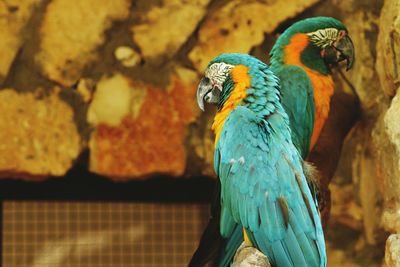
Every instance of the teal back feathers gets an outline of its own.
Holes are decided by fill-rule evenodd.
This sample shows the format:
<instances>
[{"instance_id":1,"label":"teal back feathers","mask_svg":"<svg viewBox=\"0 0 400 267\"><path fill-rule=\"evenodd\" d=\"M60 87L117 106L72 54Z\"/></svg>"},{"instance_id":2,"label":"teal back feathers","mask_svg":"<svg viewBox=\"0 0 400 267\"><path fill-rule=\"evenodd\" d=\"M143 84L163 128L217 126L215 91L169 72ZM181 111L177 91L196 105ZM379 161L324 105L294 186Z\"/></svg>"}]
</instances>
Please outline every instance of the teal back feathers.
<instances>
[{"instance_id":1,"label":"teal back feathers","mask_svg":"<svg viewBox=\"0 0 400 267\"><path fill-rule=\"evenodd\" d=\"M226 120L216 147L214 165L221 182L221 232L222 236L237 236L231 234L238 222L244 227L249 237L257 248L267 255L273 266L326 266L326 260L324 240L321 224L314 200L309 189L303 172L301 158L292 142L291 134L288 117L280 101L280 94L277 79L265 64L251 56L240 56L235 60L236 55L223 56L216 60L226 59L225 63L232 64L232 62L247 66L249 75L251 79L251 85L246 91L246 96L241 103L232 110Z\"/></svg>"}]
</instances>

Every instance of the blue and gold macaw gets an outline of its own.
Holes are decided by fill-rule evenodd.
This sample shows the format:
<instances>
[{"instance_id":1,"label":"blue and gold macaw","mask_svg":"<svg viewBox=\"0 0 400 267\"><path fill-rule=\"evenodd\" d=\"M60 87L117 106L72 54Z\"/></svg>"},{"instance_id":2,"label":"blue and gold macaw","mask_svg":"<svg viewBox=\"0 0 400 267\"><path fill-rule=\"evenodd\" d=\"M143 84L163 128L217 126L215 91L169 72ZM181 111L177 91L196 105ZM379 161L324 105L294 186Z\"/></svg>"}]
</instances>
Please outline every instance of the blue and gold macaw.
<instances>
[{"instance_id":1,"label":"blue and gold macaw","mask_svg":"<svg viewBox=\"0 0 400 267\"><path fill-rule=\"evenodd\" d=\"M226 54L218 57L211 62L199 86L198 95L199 106L203 108L203 101L217 104L218 110L212 127L216 136L216 148L214 160L215 170L221 182L221 211L220 232L223 237L230 237L239 223L244 230L245 239L267 256L272 266L326 266L326 258L324 237L316 203L311 193L303 170L302 159L292 140L288 116L281 104L278 79L266 65L252 56L237 54Z\"/></svg>"},{"instance_id":2,"label":"blue and gold macaw","mask_svg":"<svg viewBox=\"0 0 400 267\"><path fill-rule=\"evenodd\" d=\"M296 23L284 32L277 41L271 52L271 63L270 70L276 74L280 81L281 102L289 117L292 141L302 157L306 157L318 138L329 111L329 103L333 90L333 83L330 75L329 68L340 61L346 60L348 69L352 66L354 59L354 50L346 29L341 22L333 18L317 17ZM241 224L236 224L228 231L224 230L224 208L222 211L221 232L218 225L219 217L219 198L218 194L214 205L210 222L204 234L199 247L191 261L190 266L199 266L211 259L218 253L218 248L211 245L225 243L219 265L224 266L230 263L236 250L243 240ZM221 120L222 109L220 109L214 123L214 130L225 123L215 123ZM264 108L268 110L270 103L266 103ZM210 95L211 100L218 96ZM301 266L292 262L292 266ZM247 95L247 89L242 95ZM222 237L218 232L224 233ZM216 130L217 140L219 135ZM260 105L259 110L263 110Z\"/></svg>"}]
</instances>

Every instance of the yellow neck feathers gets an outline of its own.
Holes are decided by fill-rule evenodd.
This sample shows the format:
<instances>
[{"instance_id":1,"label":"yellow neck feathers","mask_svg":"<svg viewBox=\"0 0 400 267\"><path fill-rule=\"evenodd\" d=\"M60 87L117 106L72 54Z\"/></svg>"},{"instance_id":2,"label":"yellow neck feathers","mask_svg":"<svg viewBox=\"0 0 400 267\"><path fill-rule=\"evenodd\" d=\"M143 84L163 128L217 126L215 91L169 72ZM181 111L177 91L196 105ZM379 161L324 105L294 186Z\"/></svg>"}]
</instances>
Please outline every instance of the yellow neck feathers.
<instances>
[{"instance_id":1,"label":"yellow neck feathers","mask_svg":"<svg viewBox=\"0 0 400 267\"><path fill-rule=\"evenodd\" d=\"M251 83L250 77L248 73L248 68L243 65L239 65L233 68L231 72L232 78L234 82L234 87L230 95L225 102L222 108L217 113L215 117L212 125L212 129L214 130L216 136L215 141L215 146L218 141L225 121L230 112L235 108L237 104L241 102L246 96L246 89L250 87Z\"/></svg>"}]
</instances>

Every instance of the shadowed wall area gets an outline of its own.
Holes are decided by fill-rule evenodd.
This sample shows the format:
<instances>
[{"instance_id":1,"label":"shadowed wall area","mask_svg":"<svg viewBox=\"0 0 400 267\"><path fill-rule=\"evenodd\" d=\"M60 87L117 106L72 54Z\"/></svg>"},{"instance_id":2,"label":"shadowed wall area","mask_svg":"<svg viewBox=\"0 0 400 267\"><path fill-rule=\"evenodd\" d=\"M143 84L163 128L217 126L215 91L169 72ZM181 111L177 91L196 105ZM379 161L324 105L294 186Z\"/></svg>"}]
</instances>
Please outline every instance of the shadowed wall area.
<instances>
[{"instance_id":1,"label":"shadowed wall area","mask_svg":"<svg viewBox=\"0 0 400 267\"><path fill-rule=\"evenodd\" d=\"M398 91L400 60L400 0L301 0L228 1L222 0L114 0L6 0L0 2L0 195L2 202L2 266L74 266L78 261L85 266L100 266L102 251L110 249L112 256L102 258L114 266L184 266L194 249L207 219L207 204L212 194L214 136L211 130L214 109L200 114L195 97L200 75L212 58L221 53L249 53L267 62L269 52L278 35L297 20L313 16L330 16L340 19L348 29L355 46L356 62L352 70L344 73L334 70L335 94L332 101L330 116L315 149L309 158L321 172L322 214L326 227L329 266L381 266L384 261L387 266L400 266L400 98ZM164 254L160 263L154 259L158 247ZM169 190L180 183L186 184L177 190ZM139 197L127 197L130 190ZM197 186L201 179L208 185ZM177 216L174 220L169 217L169 212ZM85 188L74 191L73 186ZM154 183L154 177L163 184ZM131 265L140 258L140 263Z\"/></svg>"}]
</instances>

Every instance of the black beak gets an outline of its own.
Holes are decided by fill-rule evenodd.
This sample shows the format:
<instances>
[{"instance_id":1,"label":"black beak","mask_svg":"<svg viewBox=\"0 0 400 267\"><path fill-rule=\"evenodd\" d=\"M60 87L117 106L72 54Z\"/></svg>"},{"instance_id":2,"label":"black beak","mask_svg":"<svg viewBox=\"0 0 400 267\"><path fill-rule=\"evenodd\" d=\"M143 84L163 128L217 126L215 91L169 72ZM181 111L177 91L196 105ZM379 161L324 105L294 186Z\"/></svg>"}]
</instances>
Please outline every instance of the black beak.
<instances>
[{"instance_id":1,"label":"black beak","mask_svg":"<svg viewBox=\"0 0 400 267\"><path fill-rule=\"evenodd\" d=\"M207 78L202 78L198 87L197 92L197 102L199 107L203 112L204 110L204 102L209 103L217 104L219 102L221 91L217 88L212 86L211 81Z\"/></svg>"},{"instance_id":2,"label":"black beak","mask_svg":"<svg viewBox=\"0 0 400 267\"><path fill-rule=\"evenodd\" d=\"M346 34L345 36L344 36L332 45L325 48L324 51L324 57L323 55L325 62L329 65L336 65L340 62L346 60L346 70L347 70L351 69L354 63L355 58L353 42L352 41Z\"/></svg>"},{"instance_id":3,"label":"black beak","mask_svg":"<svg viewBox=\"0 0 400 267\"><path fill-rule=\"evenodd\" d=\"M339 40L335 47L339 52L340 53L338 62L345 60L346 60L346 70L347 70L351 69L354 63L355 58L354 47L352 40L347 35L345 36Z\"/></svg>"}]
</instances>

